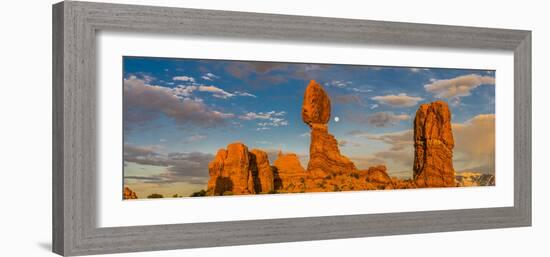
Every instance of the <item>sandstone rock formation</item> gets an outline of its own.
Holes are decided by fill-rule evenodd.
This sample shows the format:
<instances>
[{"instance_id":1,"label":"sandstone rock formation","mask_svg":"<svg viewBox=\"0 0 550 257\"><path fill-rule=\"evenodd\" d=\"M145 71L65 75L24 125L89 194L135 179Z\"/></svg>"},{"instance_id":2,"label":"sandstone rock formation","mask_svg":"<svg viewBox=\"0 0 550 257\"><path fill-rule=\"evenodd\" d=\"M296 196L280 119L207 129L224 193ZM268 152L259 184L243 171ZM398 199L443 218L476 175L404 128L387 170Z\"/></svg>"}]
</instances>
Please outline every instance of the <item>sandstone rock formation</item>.
<instances>
[{"instance_id":1,"label":"sandstone rock formation","mask_svg":"<svg viewBox=\"0 0 550 257\"><path fill-rule=\"evenodd\" d=\"M247 146L238 142L227 145L227 149L220 149L215 157L209 164L209 173L210 177L207 190L207 195L241 194L251 194L272 192L275 188L274 182L275 178L273 169L270 165L267 153L258 149L253 149L249 151Z\"/></svg>"},{"instance_id":2,"label":"sandstone rock formation","mask_svg":"<svg viewBox=\"0 0 550 257\"><path fill-rule=\"evenodd\" d=\"M317 83L313 80L311 80L305 91L303 103L301 112L303 121L311 127L313 123L314 124L327 124L330 118L331 114L331 105L330 98L322 87L322 86Z\"/></svg>"},{"instance_id":3,"label":"sandstone rock formation","mask_svg":"<svg viewBox=\"0 0 550 257\"><path fill-rule=\"evenodd\" d=\"M250 152L250 168L254 179L255 189L256 192L270 192L274 190L274 173L272 167L270 166L268 157L267 153L261 150L257 149L252 149Z\"/></svg>"},{"instance_id":4,"label":"sandstone rock formation","mask_svg":"<svg viewBox=\"0 0 550 257\"><path fill-rule=\"evenodd\" d=\"M128 187L124 187L123 195L123 199L125 200L130 199L138 199L137 194Z\"/></svg>"},{"instance_id":5,"label":"sandstone rock formation","mask_svg":"<svg viewBox=\"0 0 550 257\"><path fill-rule=\"evenodd\" d=\"M306 171L302 166L297 155L293 153L284 154L280 151L277 158L273 163L273 167L275 171L275 189L279 191L290 192L299 192L305 190L305 183Z\"/></svg>"},{"instance_id":6,"label":"sandstone rock formation","mask_svg":"<svg viewBox=\"0 0 550 257\"><path fill-rule=\"evenodd\" d=\"M454 143L451 125L451 114L448 106L443 100L421 105L417 111L414 123L414 162L412 179L401 179L389 176L385 165L380 165L361 170L357 169L353 162L341 154L335 137L329 133L328 124L331 114L330 98L321 85L312 80L306 88L302 109L302 119L311 129L310 155L307 169L303 168L297 155L293 153L279 153L271 166L267 153L258 149L248 150L247 146L238 142L229 144L226 149L220 149L209 165L210 178L206 194L213 195L275 193L320 192L401 189L424 187L444 187L486 185L494 185L494 175L462 173L455 176L452 160ZM129 197L133 194L128 192ZM125 188L125 199L127 194Z\"/></svg>"},{"instance_id":7,"label":"sandstone rock formation","mask_svg":"<svg viewBox=\"0 0 550 257\"><path fill-rule=\"evenodd\" d=\"M309 176L323 177L330 174L344 173L357 170L354 164L346 157L340 154L337 141L328 131L328 122L330 118L331 110L330 100L327 94L321 86L312 79L305 91L302 109L302 119L311 129L310 158L307 169Z\"/></svg>"},{"instance_id":8,"label":"sandstone rock formation","mask_svg":"<svg viewBox=\"0 0 550 257\"><path fill-rule=\"evenodd\" d=\"M387 170L386 166L382 165L378 165L378 166L371 167L365 172L366 180L369 182L387 184L392 182L392 181L386 170Z\"/></svg>"},{"instance_id":9,"label":"sandstone rock formation","mask_svg":"<svg viewBox=\"0 0 550 257\"><path fill-rule=\"evenodd\" d=\"M415 183L419 187L450 187L455 186L455 172L453 166L453 152L454 142L451 125L451 115L448 105L442 101L436 101L429 104L422 104L417 111L414 123L414 159L413 174Z\"/></svg>"},{"instance_id":10,"label":"sandstone rock formation","mask_svg":"<svg viewBox=\"0 0 550 257\"><path fill-rule=\"evenodd\" d=\"M210 195L222 195L225 193L230 192L234 194L252 194L256 193L254 182L254 178L250 169L250 155L247 146L238 142L227 145L227 149L219 149L213 161L209 162L209 170L210 178L208 185L207 193Z\"/></svg>"}]
</instances>

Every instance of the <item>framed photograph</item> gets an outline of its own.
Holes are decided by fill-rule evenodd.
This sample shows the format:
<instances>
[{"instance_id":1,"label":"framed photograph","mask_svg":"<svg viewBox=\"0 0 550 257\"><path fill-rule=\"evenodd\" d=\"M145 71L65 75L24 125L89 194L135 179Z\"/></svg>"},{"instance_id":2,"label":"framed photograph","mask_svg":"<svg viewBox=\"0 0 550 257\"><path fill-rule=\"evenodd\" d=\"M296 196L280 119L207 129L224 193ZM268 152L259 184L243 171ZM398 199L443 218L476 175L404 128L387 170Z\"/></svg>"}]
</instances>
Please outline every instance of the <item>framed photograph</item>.
<instances>
[{"instance_id":1,"label":"framed photograph","mask_svg":"<svg viewBox=\"0 0 550 257\"><path fill-rule=\"evenodd\" d=\"M66 1L53 5L53 251L64 256L344 238L527 226L531 226L531 31L449 26L159 7Z\"/></svg>"}]
</instances>

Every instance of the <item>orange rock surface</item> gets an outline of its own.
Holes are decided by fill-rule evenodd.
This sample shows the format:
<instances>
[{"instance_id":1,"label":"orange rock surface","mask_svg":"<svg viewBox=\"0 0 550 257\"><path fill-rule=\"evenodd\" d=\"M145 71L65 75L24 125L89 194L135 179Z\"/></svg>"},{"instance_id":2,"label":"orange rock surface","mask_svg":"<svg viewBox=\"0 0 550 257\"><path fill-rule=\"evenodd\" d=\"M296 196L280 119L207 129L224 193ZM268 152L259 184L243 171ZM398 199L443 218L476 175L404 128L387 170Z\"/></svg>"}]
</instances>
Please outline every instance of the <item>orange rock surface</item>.
<instances>
[{"instance_id":1,"label":"orange rock surface","mask_svg":"<svg viewBox=\"0 0 550 257\"><path fill-rule=\"evenodd\" d=\"M448 105L442 101L436 101L429 104L422 104L417 111L414 123L414 159L413 174L415 183L419 187L450 187L455 186L455 173L452 162L454 142L451 124L451 114Z\"/></svg>"},{"instance_id":2,"label":"orange rock surface","mask_svg":"<svg viewBox=\"0 0 550 257\"><path fill-rule=\"evenodd\" d=\"M293 153L284 154L281 152L279 152L278 157L274 162L273 167L275 171L275 189L282 192L298 192L305 191L305 183L306 171L302 166L297 155Z\"/></svg>"},{"instance_id":3,"label":"orange rock surface","mask_svg":"<svg viewBox=\"0 0 550 257\"><path fill-rule=\"evenodd\" d=\"M138 199L137 194L128 187L124 187L123 195L123 199L127 200L128 199Z\"/></svg>"},{"instance_id":4,"label":"orange rock surface","mask_svg":"<svg viewBox=\"0 0 550 257\"><path fill-rule=\"evenodd\" d=\"M261 150L257 149L252 149L250 152L250 168L254 179L255 189L256 192L270 192L274 190L274 174L273 169L270 165L267 153Z\"/></svg>"},{"instance_id":5,"label":"orange rock surface","mask_svg":"<svg viewBox=\"0 0 550 257\"><path fill-rule=\"evenodd\" d=\"M250 194L269 193L326 192L341 191L402 189L424 187L449 187L475 184L494 184L494 177L469 175L465 173L455 181L455 174L452 161L454 142L451 125L451 115L448 105L441 100L428 104L422 104L417 111L414 123L414 162L412 179L401 179L389 176L385 165L381 165L362 170L358 170L352 161L341 154L335 137L329 133L328 126L331 113L330 98L321 85L312 80L306 89L302 109L302 118L311 130L310 154L307 169L302 166L297 154L279 152L278 156L271 167L267 153L259 149L248 150L247 146L238 142L229 144L226 149L220 149L209 165L210 178L206 195Z\"/></svg>"},{"instance_id":6,"label":"orange rock surface","mask_svg":"<svg viewBox=\"0 0 550 257\"><path fill-rule=\"evenodd\" d=\"M250 167L250 159L248 147L241 143L238 142L227 145L227 150L223 149L219 150L213 161L209 162L209 170L210 178L208 185L207 194L212 195L222 195L227 192L230 192L234 194L254 194L256 193L254 181Z\"/></svg>"},{"instance_id":7,"label":"orange rock surface","mask_svg":"<svg viewBox=\"0 0 550 257\"><path fill-rule=\"evenodd\" d=\"M366 180L369 182L387 184L392 182L391 177L387 174L386 170L387 170L386 166L382 165L377 165L379 166L370 167L365 173Z\"/></svg>"},{"instance_id":8,"label":"orange rock surface","mask_svg":"<svg viewBox=\"0 0 550 257\"><path fill-rule=\"evenodd\" d=\"M325 124L329 121L331 114L331 105L330 98L322 87L315 80L311 80L305 91L304 97L303 101L302 112L301 111L303 121L310 126L313 124Z\"/></svg>"},{"instance_id":9,"label":"orange rock surface","mask_svg":"<svg viewBox=\"0 0 550 257\"><path fill-rule=\"evenodd\" d=\"M312 79L305 91L304 100L302 107L302 119L311 129L310 158L307 169L310 176L323 177L332 174L347 172L351 172L357 170L354 164L346 157L340 154L337 140L328 131L328 122L330 118L331 109L330 100L327 94L321 86Z\"/></svg>"}]
</instances>

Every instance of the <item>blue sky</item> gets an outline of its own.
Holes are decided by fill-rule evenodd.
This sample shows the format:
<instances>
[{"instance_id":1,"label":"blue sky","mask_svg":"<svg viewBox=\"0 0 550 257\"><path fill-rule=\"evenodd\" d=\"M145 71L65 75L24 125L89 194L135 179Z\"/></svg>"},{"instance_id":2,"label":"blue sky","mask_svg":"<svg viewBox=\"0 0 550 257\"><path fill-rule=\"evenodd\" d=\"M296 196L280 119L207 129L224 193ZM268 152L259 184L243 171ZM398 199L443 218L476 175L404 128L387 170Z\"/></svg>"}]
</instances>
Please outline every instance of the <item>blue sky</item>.
<instances>
[{"instance_id":1,"label":"blue sky","mask_svg":"<svg viewBox=\"0 0 550 257\"><path fill-rule=\"evenodd\" d=\"M208 174L207 165L217 150L232 142L239 141L251 148L259 148L269 152L272 163L278 150L297 153L306 167L309 144L309 127L301 121L301 108L304 91L310 80L314 79L323 86L331 98L332 114L329 129L339 142L341 152L352 159L360 169L379 164L386 164L391 175L406 177L412 175L412 123L419 104L440 100L448 102L451 108L454 134L457 145L455 149L455 169L494 172L494 151L495 71L451 69L364 66L208 60L124 57L123 83L124 91L124 107L125 183L146 193L154 191L185 194L198 188L204 188ZM479 141L474 144L470 139Z\"/></svg>"}]
</instances>

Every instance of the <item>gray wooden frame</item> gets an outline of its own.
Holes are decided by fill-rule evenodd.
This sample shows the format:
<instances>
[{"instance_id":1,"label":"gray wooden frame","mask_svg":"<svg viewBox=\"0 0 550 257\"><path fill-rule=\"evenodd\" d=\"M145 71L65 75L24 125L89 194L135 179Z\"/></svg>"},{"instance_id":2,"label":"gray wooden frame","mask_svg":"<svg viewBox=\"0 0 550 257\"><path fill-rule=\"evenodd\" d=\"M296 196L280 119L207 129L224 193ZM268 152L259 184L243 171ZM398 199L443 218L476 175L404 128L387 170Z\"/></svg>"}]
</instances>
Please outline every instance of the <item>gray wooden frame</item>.
<instances>
[{"instance_id":1,"label":"gray wooden frame","mask_svg":"<svg viewBox=\"0 0 550 257\"><path fill-rule=\"evenodd\" d=\"M252 244L359 237L527 226L531 226L531 31L373 21L204 10L66 1L53 5L53 251L62 255L77 255ZM514 168L514 206L510 207L398 213L317 217L164 225L102 228L96 227L96 48L95 35L99 30L143 32L222 37L230 37L309 42L335 42L351 44L374 44L510 51L514 53L514 134L515 157Z\"/></svg>"}]
</instances>

